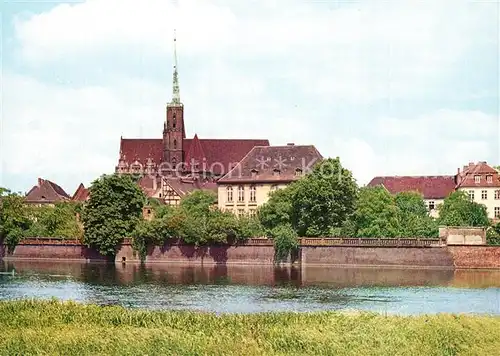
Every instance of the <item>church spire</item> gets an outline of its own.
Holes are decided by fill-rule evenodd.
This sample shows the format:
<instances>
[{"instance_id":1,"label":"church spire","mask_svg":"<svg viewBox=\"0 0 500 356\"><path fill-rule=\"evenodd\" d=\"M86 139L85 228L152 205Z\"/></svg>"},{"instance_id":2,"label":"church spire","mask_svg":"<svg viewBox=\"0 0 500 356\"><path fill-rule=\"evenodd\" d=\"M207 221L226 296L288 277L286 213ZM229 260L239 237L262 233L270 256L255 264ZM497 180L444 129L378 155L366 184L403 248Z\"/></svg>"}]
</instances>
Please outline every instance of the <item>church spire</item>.
<instances>
[{"instance_id":1,"label":"church spire","mask_svg":"<svg viewBox=\"0 0 500 356\"><path fill-rule=\"evenodd\" d=\"M177 63L176 42L176 31L174 28L174 61L173 82L173 87L172 104L180 104L180 96L179 90L178 71Z\"/></svg>"}]
</instances>

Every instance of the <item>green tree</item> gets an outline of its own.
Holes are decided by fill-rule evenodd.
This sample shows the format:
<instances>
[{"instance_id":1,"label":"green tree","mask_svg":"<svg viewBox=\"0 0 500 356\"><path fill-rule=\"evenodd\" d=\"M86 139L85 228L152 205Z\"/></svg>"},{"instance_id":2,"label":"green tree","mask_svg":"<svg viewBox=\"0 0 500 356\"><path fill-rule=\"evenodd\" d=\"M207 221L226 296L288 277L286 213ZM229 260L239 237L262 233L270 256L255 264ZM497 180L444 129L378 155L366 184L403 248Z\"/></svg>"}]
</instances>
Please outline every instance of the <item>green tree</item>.
<instances>
[{"instance_id":1,"label":"green tree","mask_svg":"<svg viewBox=\"0 0 500 356\"><path fill-rule=\"evenodd\" d=\"M402 192L395 195L395 203L398 210L399 231L398 235L401 237L438 237L438 225L434 218L429 216L425 203L421 194L417 192Z\"/></svg>"},{"instance_id":2,"label":"green tree","mask_svg":"<svg viewBox=\"0 0 500 356\"><path fill-rule=\"evenodd\" d=\"M487 233L487 244L490 245L496 245L496 246L500 245L500 222L488 228Z\"/></svg>"},{"instance_id":3,"label":"green tree","mask_svg":"<svg viewBox=\"0 0 500 356\"><path fill-rule=\"evenodd\" d=\"M81 239L83 236L83 229L78 222L76 217L77 213L81 212L81 203L73 202L60 202L52 206L45 205L40 207L31 207L30 213L33 223L30 228L26 233L26 236L59 237L64 238Z\"/></svg>"},{"instance_id":4,"label":"green tree","mask_svg":"<svg viewBox=\"0 0 500 356\"><path fill-rule=\"evenodd\" d=\"M374 187L364 187L360 189L359 195L355 212L353 218L356 227L355 229L358 237L397 237L400 230L398 215L398 209L395 201L395 197L388 192L384 187L380 186Z\"/></svg>"},{"instance_id":5,"label":"green tree","mask_svg":"<svg viewBox=\"0 0 500 356\"><path fill-rule=\"evenodd\" d=\"M294 228L289 224L285 224L274 227L270 232L272 239L273 237L275 254L274 258L276 263L286 261L290 257L292 253L298 249L298 236Z\"/></svg>"},{"instance_id":6,"label":"green tree","mask_svg":"<svg viewBox=\"0 0 500 356\"><path fill-rule=\"evenodd\" d=\"M342 227L349 216L353 213L357 196L357 185L350 171L342 167L339 158L323 160L314 166L313 170L304 177L281 190L271 194L269 201L259 209L260 222L269 230L282 225L290 224L295 231L301 236L329 236L334 229Z\"/></svg>"},{"instance_id":7,"label":"green tree","mask_svg":"<svg viewBox=\"0 0 500 356\"><path fill-rule=\"evenodd\" d=\"M217 201L217 196L215 192L204 190L196 190L184 197L181 201L180 206L186 213L196 215L206 215L214 208Z\"/></svg>"},{"instance_id":8,"label":"green tree","mask_svg":"<svg viewBox=\"0 0 500 356\"><path fill-rule=\"evenodd\" d=\"M346 219L354 212L358 189L357 185L350 171L342 167L339 157L332 159L327 159L322 161L313 168L313 170L302 179L296 182L293 195L292 226L294 226L299 236L327 236L331 234L332 229L342 227Z\"/></svg>"},{"instance_id":9,"label":"green tree","mask_svg":"<svg viewBox=\"0 0 500 356\"><path fill-rule=\"evenodd\" d=\"M471 201L466 193L461 191L455 191L447 197L439 208L439 224L447 226L470 226L474 227L485 226L489 226L490 222L487 214L487 210L484 205Z\"/></svg>"},{"instance_id":10,"label":"green tree","mask_svg":"<svg viewBox=\"0 0 500 356\"><path fill-rule=\"evenodd\" d=\"M0 239L12 250L26 234L32 224L32 220L30 219L28 207L24 205L24 198L21 194L14 193L4 188L0 188Z\"/></svg>"},{"instance_id":11,"label":"green tree","mask_svg":"<svg viewBox=\"0 0 500 356\"><path fill-rule=\"evenodd\" d=\"M82 218L85 229L83 241L87 244L96 248L102 255L113 256L116 254L116 248L123 238L131 235L136 225L141 220L142 209L143 205L146 200L144 195L138 186L129 176L111 175L104 175L93 182L90 188L90 199L85 205L82 216Z\"/></svg>"},{"instance_id":12,"label":"green tree","mask_svg":"<svg viewBox=\"0 0 500 356\"><path fill-rule=\"evenodd\" d=\"M268 231L280 225L291 224L293 208L293 198L296 185L293 183L284 189L277 190L271 193L268 202L264 204L259 208L258 215L261 223Z\"/></svg>"}]
</instances>

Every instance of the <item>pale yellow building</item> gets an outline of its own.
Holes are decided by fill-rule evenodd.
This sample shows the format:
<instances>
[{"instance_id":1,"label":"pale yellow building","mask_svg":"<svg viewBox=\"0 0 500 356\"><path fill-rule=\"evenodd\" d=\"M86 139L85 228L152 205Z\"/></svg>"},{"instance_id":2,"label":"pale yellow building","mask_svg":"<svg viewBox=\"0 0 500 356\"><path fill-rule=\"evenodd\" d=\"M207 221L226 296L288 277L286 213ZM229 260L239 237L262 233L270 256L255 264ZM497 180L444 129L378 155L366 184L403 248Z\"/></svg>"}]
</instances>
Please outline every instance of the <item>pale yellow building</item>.
<instances>
[{"instance_id":1,"label":"pale yellow building","mask_svg":"<svg viewBox=\"0 0 500 356\"><path fill-rule=\"evenodd\" d=\"M322 159L321 155L313 145L306 146L289 144L285 146L258 146L253 148L237 165L217 182L218 189L218 203L219 209L232 212L240 216L248 214L254 216L258 207L267 202L272 191L283 188L292 182L298 179L311 170L315 163Z\"/></svg>"},{"instance_id":2,"label":"pale yellow building","mask_svg":"<svg viewBox=\"0 0 500 356\"><path fill-rule=\"evenodd\" d=\"M469 195L470 199L478 203L486 206L489 218L496 220L500 219L500 176L497 170L496 170L483 161L484 162L470 163L457 173L457 190L464 191Z\"/></svg>"},{"instance_id":3,"label":"pale yellow building","mask_svg":"<svg viewBox=\"0 0 500 356\"><path fill-rule=\"evenodd\" d=\"M489 218L495 220L500 219L500 173L485 162L471 163L461 169L459 168L456 175L444 176L391 176L375 177L367 186L374 186L381 185L387 189L391 194L396 194L400 192L415 191L421 194L431 216L438 217L438 209L439 205L443 204L444 200L448 195L457 190L466 192L473 201L486 206Z\"/></svg>"}]
</instances>

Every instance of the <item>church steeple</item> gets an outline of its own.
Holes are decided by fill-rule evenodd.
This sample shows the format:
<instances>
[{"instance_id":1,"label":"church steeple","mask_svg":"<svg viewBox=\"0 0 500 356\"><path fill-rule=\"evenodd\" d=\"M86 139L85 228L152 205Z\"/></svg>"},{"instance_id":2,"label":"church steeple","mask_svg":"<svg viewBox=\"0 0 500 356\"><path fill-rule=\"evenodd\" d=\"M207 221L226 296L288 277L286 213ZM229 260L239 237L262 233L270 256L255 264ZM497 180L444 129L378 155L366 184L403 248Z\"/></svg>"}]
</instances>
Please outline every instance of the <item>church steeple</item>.
<instances>
[{"instance_id":1,"label":"church steeple","mask_svg":"<svg viewBox=\"0 0 500 356\"><path fill-rule=\"evenodd\" d=\"M173 83L173 93L171 102L166 105L166 120L164 125L163 140L163 163L168 163L172 170L176 170L183 164L184 160L183 142L185 138L184 115L183 105L180 101L177 63L176 42L176 35L174 30L174 60Z\"/></svg>"},{"instance_id":2,"label":"church steeple","mask_svg":"<svg viewBox=\"0 0 500 356\"><path fill-rule=\"evenodd\" d=\"M177 57L176 48L176 31L174 28L174 61L173 82L173 92L171 104L180 104L180 95L179 89L178 70Z\"/></svg>"}]
</instances>

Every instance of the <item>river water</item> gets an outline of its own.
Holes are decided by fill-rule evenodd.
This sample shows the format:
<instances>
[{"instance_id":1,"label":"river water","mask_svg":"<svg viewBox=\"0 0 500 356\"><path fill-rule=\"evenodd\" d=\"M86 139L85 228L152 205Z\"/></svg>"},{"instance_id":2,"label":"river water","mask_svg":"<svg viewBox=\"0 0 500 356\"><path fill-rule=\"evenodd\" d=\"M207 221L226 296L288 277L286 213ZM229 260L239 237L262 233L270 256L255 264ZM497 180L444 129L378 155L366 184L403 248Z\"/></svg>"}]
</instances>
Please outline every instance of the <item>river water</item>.
<instances>
[{"instance_id":1,"label":"river water","mask_svg":"<svg viewBox=\"0 0 500 356\"><path fill-rule=\"evenodd\" d=\"M37 262L17 261L13 262L0 262L0 300L32 298L47 299L53 298L105 305L115 304L133 308L162 309L184 309L222 313L245 313L279 311L362 310L393 314L429 314L445 312L500 315L500 270L393 269L312 267L238 266L188 266L159 264L150 266L130 265L113 265L58 262Z\"/></svg>"}]
</instances>

